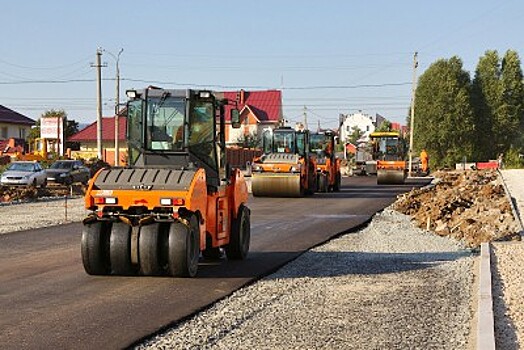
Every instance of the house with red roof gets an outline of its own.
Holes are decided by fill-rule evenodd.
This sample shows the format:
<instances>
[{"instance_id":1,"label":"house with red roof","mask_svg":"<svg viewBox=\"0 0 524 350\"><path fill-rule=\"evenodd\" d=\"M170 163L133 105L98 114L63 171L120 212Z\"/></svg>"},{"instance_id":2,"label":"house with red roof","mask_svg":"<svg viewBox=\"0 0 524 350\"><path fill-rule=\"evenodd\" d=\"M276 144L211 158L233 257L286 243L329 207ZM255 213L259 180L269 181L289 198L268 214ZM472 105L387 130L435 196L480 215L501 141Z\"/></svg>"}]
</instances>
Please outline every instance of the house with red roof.
<instances>
[{"instance_id":1,"label":"house with red roof","mask_svg":"<svg viewBox=\"0 0 524 350\"><path fill-rule=\"evenodd\" d=\"M230 100L236 100L238 104L237 107L240 111L241 127L238 129L233 129L229 119L230 111L233 106L229 105L226 106L226 143L230 145L236 144L246 136L255 135L261 136L264 129L270 128L273 129L282 123L282 96L281 91L277 90L249 91L242 90L234 91L224 92L224 97Z\"/></svg>"},{"instance_id":2,"label":"house with red roof","mask_svg":"<svg viewBox=\"0 0 524 350\"><path fill-rule=\"evenodd\" d=\"M97 157L97 120L69 138L68 141L80 143L80 151L72 151L72 157L79 159L89 159ZM102 137L103 159L106 162L110 164L115 164L115 116L111 117L102 117ZM127 119L128 118L120 116L119 119L119 155L120 165L125 165L127 157L127 143L126 139Z\"/></svg>"}]
</instances>

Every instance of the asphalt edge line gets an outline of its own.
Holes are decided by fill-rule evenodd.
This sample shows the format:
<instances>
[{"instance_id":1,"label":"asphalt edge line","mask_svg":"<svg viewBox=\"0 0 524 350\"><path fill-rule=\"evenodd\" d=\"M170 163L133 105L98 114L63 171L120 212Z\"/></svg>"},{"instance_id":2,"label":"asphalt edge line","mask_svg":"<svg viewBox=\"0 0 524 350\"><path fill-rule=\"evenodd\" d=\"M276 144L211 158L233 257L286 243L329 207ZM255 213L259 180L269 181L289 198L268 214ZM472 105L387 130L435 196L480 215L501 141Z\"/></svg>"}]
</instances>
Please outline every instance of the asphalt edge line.
<instances>
[{"instance_id":1,"label":"asphalt edge line","mask_svg":"<svg viewBox=\"0 0 524 350\"><path fill-rule=\"evenodd\" d=\"M492 287L491 268L490 245L487 241L481 244L481 249L479 269L478 311L477 334L477 339L476 350L496 350L495 339L494 319L493 308Z\"/></svg>"}]
</instances>

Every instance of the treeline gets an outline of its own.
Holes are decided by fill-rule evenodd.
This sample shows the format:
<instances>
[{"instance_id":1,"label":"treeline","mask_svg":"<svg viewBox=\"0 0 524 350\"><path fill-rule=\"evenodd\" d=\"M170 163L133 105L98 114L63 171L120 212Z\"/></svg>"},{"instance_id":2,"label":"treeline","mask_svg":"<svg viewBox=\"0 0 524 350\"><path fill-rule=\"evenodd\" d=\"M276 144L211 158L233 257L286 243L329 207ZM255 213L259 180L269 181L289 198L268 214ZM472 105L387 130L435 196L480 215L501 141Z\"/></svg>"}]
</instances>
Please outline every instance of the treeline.
<instances>
[{"instance_id":1,"label":"treeline","mask_svg":"<svg viewBox=\"0 0 524 350\"><path fill-rule=\"evenodd\" d=\"M415 104L414 149L419 151L424 148L430 153L432 168L451 167L465 159L469 161L483 161L494 159L503 154L505 163L514 166L522 166L522 159L518 156L524 152L524 85L521 64L517 51L509 50L501 58L496 50L488 50L479 60L472 80L468 72L464 70L462 60L455 56L448 59L437 60L420 76L415 95Z\"/></svg>"}]
</instances>

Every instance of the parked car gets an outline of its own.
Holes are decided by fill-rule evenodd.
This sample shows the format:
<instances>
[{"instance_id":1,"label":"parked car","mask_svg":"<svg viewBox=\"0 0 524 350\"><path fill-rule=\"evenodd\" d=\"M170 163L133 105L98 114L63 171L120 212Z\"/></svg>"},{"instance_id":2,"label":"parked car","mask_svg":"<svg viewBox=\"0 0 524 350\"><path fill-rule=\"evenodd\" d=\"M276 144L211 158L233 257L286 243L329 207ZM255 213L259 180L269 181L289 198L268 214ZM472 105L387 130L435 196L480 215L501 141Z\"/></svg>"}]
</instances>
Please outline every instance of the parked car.
<instances>
[{"instance_id":1,"label":"parked car","mask_svg":"<svg viewBox=\"0 0 524 350\"><path fill-rule=\"evenodd\" d=\"M34 161L15 161L10 164L2 174L0 178L0 184L6 186L32 186L45 188L47 181L47 176L46 172L38 162Z\"/></svg>"},{"instance_id":2,"label":"parked car","mask_svg":"<svg viewBox=\"0 0 524 350\"><path fill-rule=\"evenodd\" d=\"M90 170L79 160L58 160L51 165L46 171L47 173L47 182L50 184L71 185L73 183L79 182L83 184L87 184L90 177Z\"/></svg>"}]
</instances>

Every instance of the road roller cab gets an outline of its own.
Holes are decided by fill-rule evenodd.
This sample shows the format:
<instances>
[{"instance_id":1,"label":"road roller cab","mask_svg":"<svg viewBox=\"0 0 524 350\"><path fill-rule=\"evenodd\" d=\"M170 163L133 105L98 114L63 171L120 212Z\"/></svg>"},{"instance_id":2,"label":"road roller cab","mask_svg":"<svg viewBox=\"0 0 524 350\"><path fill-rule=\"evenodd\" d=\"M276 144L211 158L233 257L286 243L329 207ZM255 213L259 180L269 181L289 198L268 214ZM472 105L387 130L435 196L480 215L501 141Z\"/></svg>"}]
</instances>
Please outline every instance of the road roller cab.
<instances>
[{"instance_id":1,"label":"road roller cab","mask_svg":"<svg viewBox=\"0 0 524 350\"><path fill-rule=\"evenodd\" d=\"M81 246L83 264L87 273L95 275L115 274L124 275L167 275L185 277L196 276L200 254L210 258L219 258L223 247L228 259L244 259L248 253L250 237L250 211L246 205L248 196L247 187L242 173L237 169L231 170L225 158L225 129L224 106L228 101L221 98L220 94L207 91L183 90L168 90L151 87L140 91L128 90L127 116L128 166L102 169L91 179L85 197L85 206L91 213L85 218ZM231 114L232 124L238 125L238 110L233 108Z\"/></svg>"},{"instance_id":2,"label":"road roller cab","mask_svg":"<svg viewBox=\"0 0 524 350\"><path fill-rule=\"evenodd\" d=\"M309 130L295 130L290 127L279 127L273 130L269 129L263 132L263 154L253 160L252 167L252 192L254 196L298 197L314 193L316 189L316 163L309 150Z\"/></svg>"},{"instance_id":3,"label":"road roller cab","mask_svg":"<svg viewBox=\"0 0 524 350\"><path fill-rule=\"evenodd\" d=\"M310 151L316 161L317 191L320 192L339 191L341 182L340 161L335 155L335 134L330 129L322 132L312 133L310 136Z\"/></svg>"},{"instance_id":4,"label":"road roller cab","mask_svg":"<svg viewBox=\"0 0 524 350\"><path fill-rule=\"evenodd\" d=\"M374 132L370 134L372 149L373 159L376 160L377 176L377 184L403 184L407 176L407 171L405 158L406 152L405 140L400 135L399 131L388 131L386 132Z\"/></svg>"}]
</instances>

